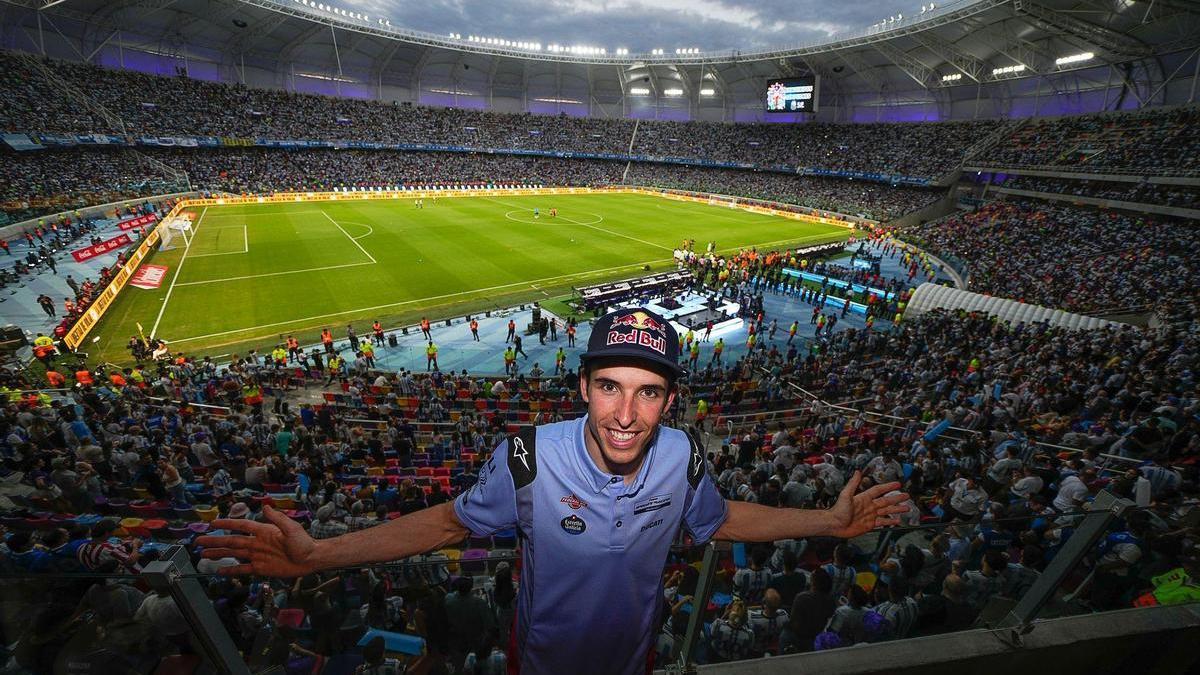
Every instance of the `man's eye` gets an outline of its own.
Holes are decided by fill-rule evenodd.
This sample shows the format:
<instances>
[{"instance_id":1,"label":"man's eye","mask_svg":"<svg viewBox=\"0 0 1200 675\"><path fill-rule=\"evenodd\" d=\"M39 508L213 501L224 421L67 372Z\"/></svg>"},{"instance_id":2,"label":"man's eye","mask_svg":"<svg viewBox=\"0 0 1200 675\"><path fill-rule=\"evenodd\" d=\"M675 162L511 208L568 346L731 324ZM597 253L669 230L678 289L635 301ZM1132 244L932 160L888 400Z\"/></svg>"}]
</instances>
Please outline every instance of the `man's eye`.
<instances>
[{"instance_id":1,"label":"man's eye","mask_svg":"<svg viewBox=\"0 0 1200 675\"><path fill-rule=\"evenodd\" d=\"M643 397L650 399L654 399L658 397L659 393L657 390L651 389L647 389L642 391Z\"/></svg>"}]
</instances>

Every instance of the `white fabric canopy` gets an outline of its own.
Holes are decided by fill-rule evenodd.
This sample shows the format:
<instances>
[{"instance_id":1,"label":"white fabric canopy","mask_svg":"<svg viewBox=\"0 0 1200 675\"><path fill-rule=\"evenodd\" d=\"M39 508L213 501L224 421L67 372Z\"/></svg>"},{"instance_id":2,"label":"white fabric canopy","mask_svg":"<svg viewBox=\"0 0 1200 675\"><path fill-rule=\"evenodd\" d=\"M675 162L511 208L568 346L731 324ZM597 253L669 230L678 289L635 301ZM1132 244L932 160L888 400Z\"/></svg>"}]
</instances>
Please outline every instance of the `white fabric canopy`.
<instances>
[{"instance_id":1,"label":"white fabric canopy","mask_svg":"<svg viewBox=\"0 0 1200 675\"><path fill-rule=\"evenodd\" d=\"M1081 330L1092 330L1110 326L1121 326L1116 322L1020 302L1011 299L989 296L931 283L923 283L917 288L906 307L905 316L916 316L935 309L960 309L983 312L1010 323L1033 323L1048 322L1050 326Z\"/></svg>"}]
</instances>

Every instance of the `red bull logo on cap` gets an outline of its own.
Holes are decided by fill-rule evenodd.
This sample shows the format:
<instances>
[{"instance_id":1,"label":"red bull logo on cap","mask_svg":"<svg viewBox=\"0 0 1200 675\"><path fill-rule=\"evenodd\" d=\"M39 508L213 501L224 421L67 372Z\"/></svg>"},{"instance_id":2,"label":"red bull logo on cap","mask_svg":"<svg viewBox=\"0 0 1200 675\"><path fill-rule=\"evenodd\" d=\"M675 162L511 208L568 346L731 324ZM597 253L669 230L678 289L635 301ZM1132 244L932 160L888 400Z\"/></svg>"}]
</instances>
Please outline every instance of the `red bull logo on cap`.
<instances>
[{"instance_id":1,"label":"red bull logo on cap","mask_svg":"<svg viewBox=\"0 0 1200 675\"><path fill-rule=\"evenodd\" d=\"M639 311L614 318L606 340L607 346L620 345L635 345L649 348L665 356L666 352L666 329L661 322L645 313ZM618 329L627 327L633 330L623 331Z\"/></svg>"},{"instance_id":2,"label":"red bull logo on cap","mask_svg":"<svg viewBox=\"0 0 1200 675\"><path fill-rule=\"evenodd\" d=\"M665 328L662 323L644 312L637 311L632 313L614 318L612 324L614 328L620 326L627 326L641 330L646 330L653 331L665 336Z\"/></svg>"}]
</instances>

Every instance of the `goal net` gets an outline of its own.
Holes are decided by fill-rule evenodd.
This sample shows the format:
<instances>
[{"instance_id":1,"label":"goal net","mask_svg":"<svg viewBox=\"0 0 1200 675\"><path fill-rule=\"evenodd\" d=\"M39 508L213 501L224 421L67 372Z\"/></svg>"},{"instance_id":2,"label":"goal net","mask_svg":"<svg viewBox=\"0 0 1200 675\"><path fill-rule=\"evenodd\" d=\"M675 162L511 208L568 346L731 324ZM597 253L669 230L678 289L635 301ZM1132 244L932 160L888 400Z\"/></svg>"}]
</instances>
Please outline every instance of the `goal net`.
<instances>
[{"instance_id":1,"label":"goal net","mask_svg":"<svg viewBox=\"0 0 1200 675\"><path fill-rule=\"evenodd\" d=\"M190 245L193 235L191 219L182 214L181 215L166 219L160 224L160 235L161 239L160 250L171 250L176 248L181 240L185 247Z\"/></svg>"}]
</instances>

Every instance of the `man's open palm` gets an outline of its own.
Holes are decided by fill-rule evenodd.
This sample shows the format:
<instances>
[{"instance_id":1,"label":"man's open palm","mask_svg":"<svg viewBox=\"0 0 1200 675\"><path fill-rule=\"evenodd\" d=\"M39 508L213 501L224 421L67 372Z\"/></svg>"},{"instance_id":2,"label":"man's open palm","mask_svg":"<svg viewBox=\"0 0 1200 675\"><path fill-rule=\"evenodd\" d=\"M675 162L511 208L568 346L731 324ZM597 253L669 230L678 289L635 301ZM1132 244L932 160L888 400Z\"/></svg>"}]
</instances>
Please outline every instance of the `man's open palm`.
<instances>
[{"instance_id":1,"label":"man's open palm","mask_svg":"<svg viewBox=\"0 0 1200 675\"><path fill-rule=\"evenodd\" d=\"M901 483L895 482L878 485L859 493L858 489L862 479L861 471L856 471L840 493L839 498L830 511L836 528L832 536L845 539L853 538L879 527L899 525L899 520L895 515L907 512L909 507L899 505L910 498L906 493L889 494L900 489Z\"/></svg>"},{"instance_id":2,"label":"man's open palm","mask_svg":"<svg viewBox=\"0 0 1200 675\"><path fill-rule=\"evenodd\" d=\"M240 519L218 519L212 523L215 528L237 532L248 536L202 536L196 540L196 544L203 547L202 557L212 559L231 557L247 562L219 569L221 575L253 575L288 578L304 576L316 570L310 560L317 544L300 524L269 506L264 506L263 514L268 522L262 523Z\"/></svg>"}]
</instances>

